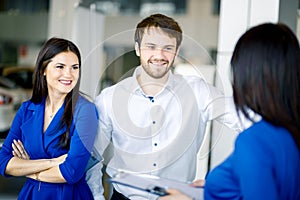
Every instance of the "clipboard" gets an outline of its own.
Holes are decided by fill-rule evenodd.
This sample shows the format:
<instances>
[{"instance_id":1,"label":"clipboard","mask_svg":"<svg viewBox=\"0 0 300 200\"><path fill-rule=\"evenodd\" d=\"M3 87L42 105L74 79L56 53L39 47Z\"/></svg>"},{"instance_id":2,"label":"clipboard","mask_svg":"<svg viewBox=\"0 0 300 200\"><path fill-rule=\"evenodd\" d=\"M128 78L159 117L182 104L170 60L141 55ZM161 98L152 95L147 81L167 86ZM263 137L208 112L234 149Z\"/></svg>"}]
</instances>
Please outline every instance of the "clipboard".
<instances>
[{"instance_id":1,"label":"clipboard","mask_svg":"<svg viewBox=\"0 0 300 200\"><path fill-rule=\"evenodd\" d=\"M154 176L146 174L139 174L131 173L123 171L121 171L117 173L111 178L107 179L108 182L118 184L139 190L151 193L152 194L159 196L164 196L169 194L165 190L169 188L176 189L192 198L196 200L203 200L203 192L204 188L202 187L193 187L186 183L158 177L159 176Z\"/></svg>"}]
</instances>

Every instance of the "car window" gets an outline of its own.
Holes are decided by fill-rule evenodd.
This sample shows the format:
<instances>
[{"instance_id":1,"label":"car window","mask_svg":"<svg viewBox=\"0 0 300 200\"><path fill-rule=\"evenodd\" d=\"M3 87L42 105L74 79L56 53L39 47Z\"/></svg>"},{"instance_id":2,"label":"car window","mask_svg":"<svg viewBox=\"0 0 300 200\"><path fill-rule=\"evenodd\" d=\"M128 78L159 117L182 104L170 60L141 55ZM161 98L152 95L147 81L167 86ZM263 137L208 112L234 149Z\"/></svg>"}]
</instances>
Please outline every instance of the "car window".
<instances>
[{"instance_id":1,"label":"car window","mask_svg":"<svg viewBox=\"0 0 300 200\"><path fill-rule=\"evenodd\" d=\"M11 73L5 76L7 78L14 82L17 85L23 88L28 89L32 89L33 85L33 73L30 71L20 71L12 73Z\"/></svg>"},{"instance_id":2,"label":"car window","mask_svg":"<svg viewBox=\"0 0 300 200\"><path fill-rule=\"evenodd\" d=\"M4 77L5 76L0 76L0 87L3 87L7 89L13 89L17 88L17 84L13 81L8 78Z\"/></svg>"}]
</instances>

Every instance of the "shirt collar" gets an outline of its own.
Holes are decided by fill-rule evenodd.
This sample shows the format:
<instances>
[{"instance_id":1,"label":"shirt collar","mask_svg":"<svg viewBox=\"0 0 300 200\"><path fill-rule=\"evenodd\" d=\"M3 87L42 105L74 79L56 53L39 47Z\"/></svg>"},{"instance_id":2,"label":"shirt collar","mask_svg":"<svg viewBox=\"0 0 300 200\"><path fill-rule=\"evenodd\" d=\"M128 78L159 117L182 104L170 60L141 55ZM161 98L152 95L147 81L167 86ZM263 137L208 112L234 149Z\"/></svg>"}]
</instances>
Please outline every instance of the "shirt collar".
<instances>
[{"instance_id":1,"label":"shirt collar","mask_svg":"<svg viewBox=\"0 0 300 200\"><path fill-rule=\"evenodd\" d=\"M133 75L132 76L133 79L132 88L134 92L140 94L144 94L137 80L137 76L141 74L142 66L138 66L134 71ZM175 77L172 71L170 71L168 79L164 90L163 88L163 92L166 88L170 88L174 87L174 83Z\"/></svg>"}]
</instances>

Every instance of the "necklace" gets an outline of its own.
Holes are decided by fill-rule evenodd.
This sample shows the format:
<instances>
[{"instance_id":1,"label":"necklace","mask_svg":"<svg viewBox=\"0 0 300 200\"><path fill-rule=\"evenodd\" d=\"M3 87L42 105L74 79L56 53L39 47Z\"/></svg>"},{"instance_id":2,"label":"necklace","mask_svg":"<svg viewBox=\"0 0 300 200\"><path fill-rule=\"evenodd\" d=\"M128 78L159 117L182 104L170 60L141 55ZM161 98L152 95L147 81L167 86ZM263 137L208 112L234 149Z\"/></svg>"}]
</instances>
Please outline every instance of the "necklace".
<instances>
[{"instance_id":1,"label":"necklace","mask_svg":"<svg viewBox=\"0 0 300 200\"><path fill-rule=\"evenodd\" d=\"M56 111L56 109L53 111L48 110L50 111L47 111L50 113L49 116L51 120L55 115Z\"/></svg>"},{"instance_id":2,"label":"necklace","mask_svg":"<svg viewBox=\"0 0 300 200\"><path fill-rule=\"evenodd\" d=\"M55 104L58 106L54 106L53 103L51 107L49 99L46 103L46 111L47 115L45 116L49 116L49 117L52 121L53 116L54 118L56 114L59 109L62 105L63 103L63 101L58 101L58 104Z\"/></svg>"}]
</instances>

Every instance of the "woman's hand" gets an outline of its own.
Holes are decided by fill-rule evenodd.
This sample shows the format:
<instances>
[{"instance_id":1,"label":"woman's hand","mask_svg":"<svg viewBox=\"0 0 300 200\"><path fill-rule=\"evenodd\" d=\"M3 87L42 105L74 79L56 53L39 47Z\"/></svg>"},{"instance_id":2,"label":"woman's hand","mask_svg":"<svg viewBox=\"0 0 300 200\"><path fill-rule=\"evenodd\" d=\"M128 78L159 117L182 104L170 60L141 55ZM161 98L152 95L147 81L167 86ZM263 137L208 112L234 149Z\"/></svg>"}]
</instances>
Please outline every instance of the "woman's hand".
<instances>
[{"instance_id":1,"label":"woman's hand","mask_svg":"<svg viewBox=\"0 0 300 200\"><path fill-rule=\"evenodd\" d=\"M13 156L21 159L28 160L30 159L30 157L24 147L21 141L19 140L14 140L12 144L13 151L12 152ZM59 156L60 157L50 159L50 160L52 163L52 167L57 166L64 162L67 156L67 154L63 154L65 155Z\"/></svg>"},{"instance_id":2,"label":"woman's hand","mask_svg":"<svg viewBox=\"0 0 300 200\"><path fill-rule=\"evenodd\" d=\"M21 141L19 140L13 140L12 146L13 150L12 153L14 157L19 157L17 158L29 160L30 158L30 157L24 147Z\"/></svg>"},{"instance_id":3,"label":"woman's hand","mask_svg":"<svg viewBox=\"0 0 300 200\"><path fill-rule=\"evenodd\" d=\"M201 179L195 181L191 184L190 185L190 186L195 187L204 187L205 183L205 180L201 180L203 179L199 180Z\"/></svg>"},{"instance_id":4,"label":"woman's hand","mask_svg":"<svg viewBox=\"0 0 300 200\"><path fill-rule=\"evenodd\" d=\"M39 180L38 177L38 176L40 172L37 173L26 175L27 178L30 178L35 180Z\"/></svg>"},{"instance_id":5,"label":"woman's hand","mask_svg":"<svg viewBox=\"0 0 300 200\"><path fill-rule=\"evenodd\" d=\"M67 154L65 154L56 158L51 159L52 163L53 161L55 165L59 165L64 162L67 156Z\"/></svg>"},{"instance_id":6,"label":"woman's hand","mask_svg":"<svg viewBox=\"0 0 300 200\"><path fill-rule=\"evenodd\" d=\"M67 156L67 154L65 154L56 158L49 159L51 163L51 167L49 168L56 167L65 161L65 160ZM49 169L47 169L31 174L27 174L26 177L29 178L40 181L40 177L39 179L40 174L42 174L44 172L48 170Z\"/></svg>"}]
</instances>

